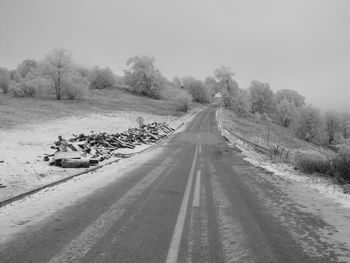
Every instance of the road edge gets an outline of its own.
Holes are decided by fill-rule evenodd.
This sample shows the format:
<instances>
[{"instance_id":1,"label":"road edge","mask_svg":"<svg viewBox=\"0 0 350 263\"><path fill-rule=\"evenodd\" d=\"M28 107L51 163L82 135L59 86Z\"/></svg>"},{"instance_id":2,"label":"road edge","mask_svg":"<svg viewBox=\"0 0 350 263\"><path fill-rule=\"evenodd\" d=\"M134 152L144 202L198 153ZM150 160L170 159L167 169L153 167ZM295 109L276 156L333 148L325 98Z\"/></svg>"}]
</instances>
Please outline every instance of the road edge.
<instances>
[{"instance_id":1,"label":"road edge","mask_svg":"<svg viewBox=\"0 0 350 263\"><path fill-rule=\"evenodd\" d=\"M24 198L37 193L42 190L64 183L76 177L93 172L103 167L116 163L122 159L116 159L94 167L84 171L80 172L59 180L55 181L22 193L1 201L0 202L0 208L1 208L14 202L24 199ZM126 158L129 158L136 155L141 154L152 149L160 144L166 140L171 138L174 133L175 133L183 126L195 116L204 110L206 108L199 108L198 110L191 113L187 118L187 119L178 125L173 132L170 133L167 137L148 147L139 151L140 152L135 152L131 154Z\"/></svg>"}]
</instances>

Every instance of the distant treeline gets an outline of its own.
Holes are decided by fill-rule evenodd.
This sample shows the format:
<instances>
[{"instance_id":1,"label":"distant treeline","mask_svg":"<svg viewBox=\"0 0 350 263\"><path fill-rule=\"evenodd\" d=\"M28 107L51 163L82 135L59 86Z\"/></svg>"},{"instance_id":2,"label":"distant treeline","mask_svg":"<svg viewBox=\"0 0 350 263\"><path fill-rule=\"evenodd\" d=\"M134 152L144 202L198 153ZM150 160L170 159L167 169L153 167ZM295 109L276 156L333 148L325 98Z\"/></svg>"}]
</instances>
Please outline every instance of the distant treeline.
<instances>
[{"instance_id":1,"label":"distant treeline","mask_svg":"<svg viewBox=\"0 0 350 263\"><path fill-rule=\"evenodd\" d=\"M0 68L0 92L9 94L15 97L33 97L63 99L82 99L88 95L90 89L100 89L113 88L122 86L127 88L132 93L157 99L173 100L177 102L179 110L186 112L192 101L200 103L210 103L214 96L221 95L224 105L232 110L242 117L253 114L275 122L284 127L292 128L297 136L305 140L329 146L333 144L346 144L350 134L350 114L341 114L330 111L323 115L315 107L306 104L304 96L293 90L280 90L275 93L271 90L270 85L256 80L252 81L250 87L242 90L234 79L234 74L230 67L224 66L219 67L213 72L213 76L208 76L204 81L198 80L190 76L181 78L176 76L170 81L155 67L155 58L148 56L138 56L132 57L127 60L123 76L116 76L109 67L101 68L97 66L89 68L73 63L71 52L63 48L53 50L41 60L27 59L23 61L14 69Z\"/></svg>"}]
</instances>

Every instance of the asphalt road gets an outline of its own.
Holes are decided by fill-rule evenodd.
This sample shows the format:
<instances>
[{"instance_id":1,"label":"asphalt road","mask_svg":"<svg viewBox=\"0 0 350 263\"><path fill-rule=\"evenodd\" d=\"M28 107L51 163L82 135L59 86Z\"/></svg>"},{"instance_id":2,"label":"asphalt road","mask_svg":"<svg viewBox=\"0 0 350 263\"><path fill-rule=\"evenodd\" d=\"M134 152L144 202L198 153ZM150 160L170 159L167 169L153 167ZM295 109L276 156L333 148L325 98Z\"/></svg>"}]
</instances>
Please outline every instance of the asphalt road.
<instances>
[{"instance_id":1,"label":"asphalt road","mask_svg":"<svg viewBox=\"0 0 350 263\"><path fill-rule=\"evenodd\" d=\"M259 177L259 173L266 173L244 161L238 149L229 146L218 130L215 118L216 107L211 107L198 114L183 132L178 133L157 147L163 147L162 152L145 165L130 170L122 179L99 190L84 200L58 212L35 231L27 231L0 248L0 262L50 262L133 262L263 262L338 262L336 255L328 243L322 239L318 229L327 227L319 217L301 211L291 203L285 205L283 193Z\"/></svg>"}]
</instances>

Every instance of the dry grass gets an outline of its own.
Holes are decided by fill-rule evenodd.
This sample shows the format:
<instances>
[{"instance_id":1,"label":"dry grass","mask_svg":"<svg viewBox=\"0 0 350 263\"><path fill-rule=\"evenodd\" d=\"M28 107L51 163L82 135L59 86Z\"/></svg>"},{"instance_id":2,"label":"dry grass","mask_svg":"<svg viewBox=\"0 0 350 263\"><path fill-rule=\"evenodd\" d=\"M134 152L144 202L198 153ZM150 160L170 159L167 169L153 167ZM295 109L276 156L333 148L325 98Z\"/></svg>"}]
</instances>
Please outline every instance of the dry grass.
<instances>
[{"instance_id":1,"label":"dry grass","mask_svg":"<svg viewBox=\"0 0 350 263\"><path fill-rule=\"evenodd\" d=\"M224 117L225 127L228 128L238 135L251 141L263 146L267 147L268 128L266 121L259 119L254 116L249 116L245 118L237 116L234 112L224 109ZM295 136L292 130L281 126L271 122L270 127L270 142L273 144L277 144L287 148L290 150L299 149L301 148L315 150L317 151L321 149L327 151L329 151L321 147L314 144L309 143L296 137Z\"/></svg>"},{"instance_id":2,"label":"dry grass","mask_svg":"<svg viewBox=\"0 0 350 263\"><path fill-rule=\"evenodd\" d=\"M289 158L290 163L299 170L306 173L327 174L338 179L341 182L350 182L350 147L344 144L340 146L338 153L324 147L309 143L296 137L291 130L273 123L270 124L271 134L270 140L272 144L277 144L286 148L290 151ZM265 121L252 116L245 118L241 118L231 111L227 110L223 110L225 128L246 139L262 146L267 146L267 125Z\"/></svg>"},{"instance_id":3,"label":"dry grass","mask_svg":"<svg viewBox=\"0 0 350 263\"><path fill-rule=\"evenodd\" d=\"M178 111L178 103L170 100L156 100L145 97L132 95L125 90L115 89L94 90L90 90L86 99L77 101L65 100L57 101L53 98L51 99L29 98L14 98L9 95L0 94L0 129L11 129L22 124L37 123L52 120L63 117L76 116L85 116L92 113L106 113L118 111L136 111L161 115L179 115L184 114Z\"/></svg>"}]
</instances>

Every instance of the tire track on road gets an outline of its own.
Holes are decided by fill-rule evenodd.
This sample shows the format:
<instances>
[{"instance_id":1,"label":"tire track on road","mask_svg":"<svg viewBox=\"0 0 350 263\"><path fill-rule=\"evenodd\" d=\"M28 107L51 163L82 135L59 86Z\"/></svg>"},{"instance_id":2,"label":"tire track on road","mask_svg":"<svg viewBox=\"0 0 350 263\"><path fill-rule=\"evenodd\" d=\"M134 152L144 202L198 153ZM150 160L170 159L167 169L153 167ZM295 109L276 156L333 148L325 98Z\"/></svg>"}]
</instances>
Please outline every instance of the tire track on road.
<instances>
[{"instance_id":1,"label":"tire track on road","mask_svg":"<svg viewBox=\"0 0 350 263\"><path fill-rule=\"evenodd\" d=\"M98 242L101 237L105 235L108 231L125 213L127 209L132 203L136 201L143 191L147 189L168 167L172 162L172 158L168 156L161 164L161 165L155 168L133 187L122 197L116 202L104 213L91 224L78 236L73 240L49 261L49 263L57 263L68 262L72 263L77 262Z\"/></svg>"}]
</instances>

